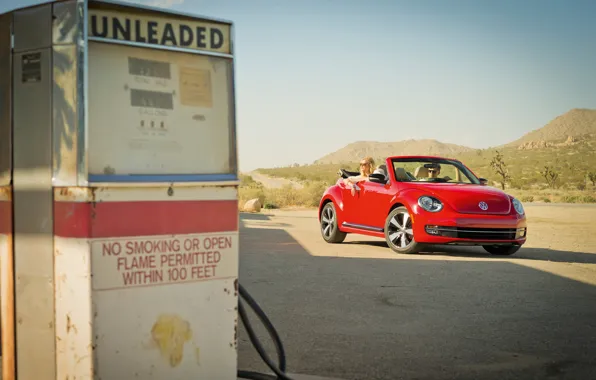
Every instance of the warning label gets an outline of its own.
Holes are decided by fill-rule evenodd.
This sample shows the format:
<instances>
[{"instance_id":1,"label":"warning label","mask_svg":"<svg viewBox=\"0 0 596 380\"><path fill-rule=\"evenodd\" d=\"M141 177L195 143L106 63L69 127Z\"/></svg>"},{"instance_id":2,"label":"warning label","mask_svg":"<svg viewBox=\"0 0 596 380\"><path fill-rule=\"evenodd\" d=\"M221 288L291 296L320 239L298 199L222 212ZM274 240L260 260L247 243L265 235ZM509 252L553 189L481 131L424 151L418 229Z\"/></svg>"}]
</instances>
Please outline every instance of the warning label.
<instances>
[{"instance_id":1,"label":"warning label","mask_svg":"<svg viewBox=\"0 0 596 380\"><path fill-rule=\"evenodd\" d=\"M117 289L138 286L146 286L184 282L228 278L237 276L238 251L238 233L223 234L188 235L183 237L123 239L102 240L93 242L92 257L93 267L93 290Z\"/></svg>"},{"instance_id":2,"label":"warning label","mask_svg":"<svg viewBox=\"0 0 596 380\"><path fill-rule=\"evenodd\" d=\"M209 108L213 107L212 93L212 89L210 71L201 69L197 69L189 67L184 67L180 69L180 100L183 105L189 106Z\"/></svg>"}]
</instances>

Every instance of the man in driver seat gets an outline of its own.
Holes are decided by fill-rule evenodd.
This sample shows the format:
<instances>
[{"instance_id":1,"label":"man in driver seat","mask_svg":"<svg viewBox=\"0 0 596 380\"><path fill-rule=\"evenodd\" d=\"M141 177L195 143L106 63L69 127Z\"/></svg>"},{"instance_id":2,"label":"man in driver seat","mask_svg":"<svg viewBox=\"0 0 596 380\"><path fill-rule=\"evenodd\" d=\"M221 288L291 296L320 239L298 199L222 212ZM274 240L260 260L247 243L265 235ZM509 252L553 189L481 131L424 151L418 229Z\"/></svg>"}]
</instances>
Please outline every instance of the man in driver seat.
<instances>
[{"instance_id":1,"label":"man in driver seat","mask_svg":"<svg viewBox=\"0 0 596 380\"><path fill-rule=\"evenodd\" d=\"M441 165L438 163L433 163L432 166L428 167L428 174L429 178L439 178L439 175L441 171ZM448 176L444 177L441 178L447 181L451 180L452 179Z\"/></svg>"},{"instance_id":2,"label":"man in driver seat","mask_svg":"<svg viewBox=\"0 0 596 380\"><path fill-rule=\"evenodd\" d=\"M437 163L427 168L429 178L437 178L440 173L441 169L441 168L440 164Z\"/></svg>"}]
</instances>

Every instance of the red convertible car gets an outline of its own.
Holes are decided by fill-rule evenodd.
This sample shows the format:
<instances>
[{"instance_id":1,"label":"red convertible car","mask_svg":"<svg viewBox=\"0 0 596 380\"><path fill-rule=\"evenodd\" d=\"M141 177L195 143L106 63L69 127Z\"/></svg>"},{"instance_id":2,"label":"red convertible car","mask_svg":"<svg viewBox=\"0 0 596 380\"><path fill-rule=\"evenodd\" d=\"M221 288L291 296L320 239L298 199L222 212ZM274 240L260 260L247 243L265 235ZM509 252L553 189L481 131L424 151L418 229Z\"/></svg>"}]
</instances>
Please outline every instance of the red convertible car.
<instances>
[{"instance_id":1,"label":"red convertible car","mask_svg":"<svg viewBox=\"0 0 596 380\"><path fill-rule=\"evenodd\" d=\"M393 251L406 254L417 253L432 245L444 245L457 244L482 246L488 253L496 255L513 255L526 241L527 224L523 205L519 200L494 187L488 186L486 180L478 177L459 160L429 156L392 156L367 179L356 183L354 191L343 179L360 174L341 169L339 173L341 178L323 194L319 207L319 221L323 239L330 243L342 243L348 233L353 233L384 238Z\"/></svg>"}]
</instances>

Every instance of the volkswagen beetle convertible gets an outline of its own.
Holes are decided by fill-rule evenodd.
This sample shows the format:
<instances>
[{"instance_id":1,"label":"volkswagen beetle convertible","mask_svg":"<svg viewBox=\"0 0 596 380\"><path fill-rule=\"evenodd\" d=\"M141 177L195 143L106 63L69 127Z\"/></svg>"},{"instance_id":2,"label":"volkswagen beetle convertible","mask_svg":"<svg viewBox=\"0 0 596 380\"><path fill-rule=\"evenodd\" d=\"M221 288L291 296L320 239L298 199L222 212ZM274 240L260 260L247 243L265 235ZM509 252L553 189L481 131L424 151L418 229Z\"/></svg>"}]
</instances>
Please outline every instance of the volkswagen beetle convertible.
<instances>
[{"instance_id":1,"label":"volkswagen beetle convertible","mask_svg":"<svg viewBox=\"0 0 596 380\"><path fill-rule=\"evenodd\" d=\"M342 243L348 233L352 233L383 238L392 250L398 253L409 254L417 253L432 245L451 245L456 244L481 246L489 253L495 255L511 255L517 252L526 240L527 227L524 209L520 201L497 188L488 186L486 180L478 177L459 160L430 156L391 156L366 180L355 183L356 192L343 179L360 174L340 168L338 182L326 190L321 198L319 208L319 222L323 239L329 243Z\"/></svg>"}]
</instances>

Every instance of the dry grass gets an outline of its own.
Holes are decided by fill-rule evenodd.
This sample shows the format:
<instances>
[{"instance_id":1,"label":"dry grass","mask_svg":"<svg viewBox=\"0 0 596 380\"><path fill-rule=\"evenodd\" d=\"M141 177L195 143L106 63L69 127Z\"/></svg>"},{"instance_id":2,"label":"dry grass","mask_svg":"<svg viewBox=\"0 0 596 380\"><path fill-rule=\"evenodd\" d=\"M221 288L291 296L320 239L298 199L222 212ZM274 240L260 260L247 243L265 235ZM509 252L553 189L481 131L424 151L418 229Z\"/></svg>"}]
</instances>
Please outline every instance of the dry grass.
<instances>
[{"instance_id":1,"label":"dry grass","mask_svg":"<svg viewBox=\"0 0 596 380\"><path fill-rule=\"evenodd\" d=\"M272 189L265 188L259 184L241 185L239 191L239 205L242 209L247 200L258 198L264 208L301 208L305 207L310 208L318 206L320 198L328 186L327 184L320 182L308 182L303 189L296 189L288 185L282 188Z\"/></svg>"},{"instance_id":2,"label":"dry grass","mask_svg":"<svg viewBox=\"0 0 596 380\"><path fill-rule=\"evenodd\" d=\"M596 189L580 190L548 190L550 189L533 190L507 189L508 193L526 203L538 202L543 203L596 203Z\"/></svg>"},{"instance_id":3,"label":"dry grass","mask_svg":"<svg viewBox=\"0 0 596 380\"><path fill-rule=\"evenodd\" d=\"M572 145L556 145L543 148L527 150L519 150L513 147L504 148L499 150L502 154L511 178L508 182L508 188L531 190L535 187L545 187L545 179L541 172L547 164L560 175L555 186L572 190L593 185L588 178L589 173L596 174L596 136L589 136ZM341 164L323 164L257 169L261 173L274 177L311 181L321 181L332 184L337 178L337 171L340 167L358 171L358 160L355 161ZM455 155L479 176L495 183L499 181L499 177L491 167L490 163L497 151L490 149L484 149ZM385 158L375 157L376 162L380 163ZM553 143L562 143L565 141L556 141Z\"/></svg>"},{"instance_id":4,"label":"dry grass","mask_svg":"<svg viewBox=\"0 0 596 380\"><path fill-rule=\"evenodd\" d=\"M244 206L245 202L258 197L264 208L310 208L317 207L323 193L330 183L322 181L304 181L305 187L299 190L289 186L277 189L268 189L263 187L260 183L256 182L249 177L244 177L243 182L239 189L240 207ZM544 203L596 203L596 188L588 188L584 190L536 189L532 190L510 189L505 190L510 194L516 197L525 203L537 202Z\"/></svg>"}]
</instances>

